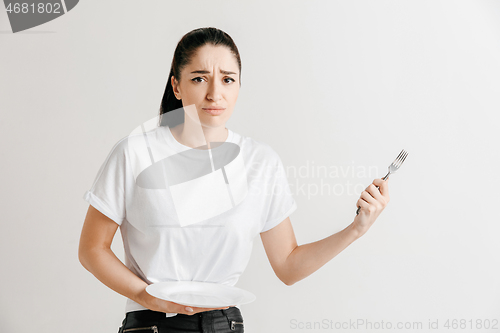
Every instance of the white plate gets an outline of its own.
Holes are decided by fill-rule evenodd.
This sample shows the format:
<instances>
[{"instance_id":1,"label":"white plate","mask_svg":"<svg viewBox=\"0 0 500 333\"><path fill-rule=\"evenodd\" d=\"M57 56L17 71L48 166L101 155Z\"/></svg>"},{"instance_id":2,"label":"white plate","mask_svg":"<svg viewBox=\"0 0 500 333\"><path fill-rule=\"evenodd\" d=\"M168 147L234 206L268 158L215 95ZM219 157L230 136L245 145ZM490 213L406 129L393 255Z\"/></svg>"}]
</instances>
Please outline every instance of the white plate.
<instances>
[{"instance_id":1,"label":"white plate","mask_svg":"<svg viewBox=\"0 0 500 333\"><path fill-rule=\"evenodd\" d=\"M253 302L257 297L249 292L233 286L206 282L192 281L173 281L171 282L162 282L152 284L146 287L146 291L153 296L161 299L185 305L199 307L205 307L209 308L218 307L233 306Z\"/></svg>"}]
</instances>

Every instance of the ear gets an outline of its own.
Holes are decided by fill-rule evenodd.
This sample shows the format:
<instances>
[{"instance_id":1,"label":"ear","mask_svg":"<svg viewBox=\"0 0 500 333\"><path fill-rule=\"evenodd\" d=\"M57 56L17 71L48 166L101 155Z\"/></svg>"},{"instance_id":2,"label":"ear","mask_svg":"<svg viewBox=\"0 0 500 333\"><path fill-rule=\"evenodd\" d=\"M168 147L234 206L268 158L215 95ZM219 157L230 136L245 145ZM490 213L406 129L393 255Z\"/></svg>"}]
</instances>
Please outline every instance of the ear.
<instances>
[{"instance_id":1,"label":"ear","mask_svg":"<svg viewBox=\"0 0 500 333\"><path fill-rule=\"evenodd\" d=\"M171 79L171 84L173 88L173 90L175 97L179 100L181 100L181 96L180 92L178 88L178 83L174 76L172 76Z\"/></svg>"}]
</instances>

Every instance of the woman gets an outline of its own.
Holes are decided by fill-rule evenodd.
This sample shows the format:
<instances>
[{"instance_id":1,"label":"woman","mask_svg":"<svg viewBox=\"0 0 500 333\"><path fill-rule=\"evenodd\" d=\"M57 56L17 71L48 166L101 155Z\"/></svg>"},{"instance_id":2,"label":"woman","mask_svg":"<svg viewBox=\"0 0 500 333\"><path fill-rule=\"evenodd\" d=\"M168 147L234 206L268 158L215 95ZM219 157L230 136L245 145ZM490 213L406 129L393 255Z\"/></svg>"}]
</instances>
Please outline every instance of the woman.
<instances>
[{"instance_id":1,"label":"woman","mask_svg":"<svg viewBox=\"0 0 500 333\"><path fill-rule=\"evenodd\" d=\"M237 177L223 167L212 169L214 174L224 172L225 186L240 184L245 191L228 190L233 195L231 203L226 207L216 195L201 195L201 204L205 201L212 203L201 210L199 206L181 206L186 202L176 187L185 184L167 177L168 186L151 189L139 184L139 178L134 170L138 154L131 139L122 139L114 147L99 171L92 187L84 197L90 204L82 231L78 256L82 265L107 286L127 298L126 315L119 332L243 332L243 318L237 305L218 308L191 307L153 297L144 290L151 283L165 281L196 281L220 283L234 286L249 261L254 236L260 234L267 256L277 277L287 285L291 285L315 272L368 230L389 202L387 181L376 179L362 193L356 205L362 207L353 222L343 230L319 241L298 246L289 217L296 208L296 203L290 192L283 166L278 155L269 145L238 134L225 127L234 109L241 83L241 62L237 47L229 35L217 28L200 28L187 33L178 43L160 110L162 120L180 109L179 117L171 117L167 126L160 126L137 137L147 136L149 157L152 163L196 149L210 151L213 160L221 144L227 147L238 147L237 152L244 164L241 173L245 182L238 184ZM109 249L118 226L123 238L126 257L125 266ZM190 160L188 168L201 166L207 160ZM195 211L202 215L195 221L190 219ZM207 189L187 193L194 196Z\"/></svg>"}]
</instances>

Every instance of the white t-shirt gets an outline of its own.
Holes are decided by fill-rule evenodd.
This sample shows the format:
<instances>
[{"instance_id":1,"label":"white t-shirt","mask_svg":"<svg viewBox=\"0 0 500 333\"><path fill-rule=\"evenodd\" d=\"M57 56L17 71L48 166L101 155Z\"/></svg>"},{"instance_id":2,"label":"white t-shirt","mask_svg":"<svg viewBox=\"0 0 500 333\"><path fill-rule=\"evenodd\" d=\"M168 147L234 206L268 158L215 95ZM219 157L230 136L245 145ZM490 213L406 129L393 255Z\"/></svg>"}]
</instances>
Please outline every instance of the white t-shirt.
<instances>
[{"instance_id":1,"label":"white t-shirt","mask_svg":"<svg viewBox=\"0 0 500 333\"><path fill-rule=\"evenodd\" d=\"M196 281L217 283L234 286L245 269L250 258L254 237L276 226L296 210L297 206L290 190L281 158L269 145L241 135L228 129L228 138L219 146L202 152L183 145L174 138L168 126L158 126L152 130L133 136L127 136L116 143L100 168L90 190L84 194L84 199L94 207L119 225L125 250L125 265L148 284L167 281ZM125 312L147 309L127 298ZM177 313L166 313L167 318Z\"/></svg>"}]
</instances>

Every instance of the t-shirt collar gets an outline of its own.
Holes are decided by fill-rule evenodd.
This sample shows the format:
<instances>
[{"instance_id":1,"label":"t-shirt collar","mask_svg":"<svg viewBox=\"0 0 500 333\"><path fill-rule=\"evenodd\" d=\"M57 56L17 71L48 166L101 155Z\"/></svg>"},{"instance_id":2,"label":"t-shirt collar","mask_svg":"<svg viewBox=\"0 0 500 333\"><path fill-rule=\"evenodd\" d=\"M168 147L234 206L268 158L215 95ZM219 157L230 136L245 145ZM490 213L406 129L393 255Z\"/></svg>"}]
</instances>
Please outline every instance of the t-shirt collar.
<instances>
[{"instance_id":1,"label":"t-shirt collar","mask_svg":"<svg viewBox=\"0 0 500 333\"><path fill-rule=\"evenodd\" d=\"M170 127L166 126L162 126L163 130L161 131L170 147L179 152L191 149L194 149L190 147L185 145L184 145L177 141L171 132ZM228 127L228 136L225 142L234 142L234 133Z\"/></svg>"}]
</instances>

